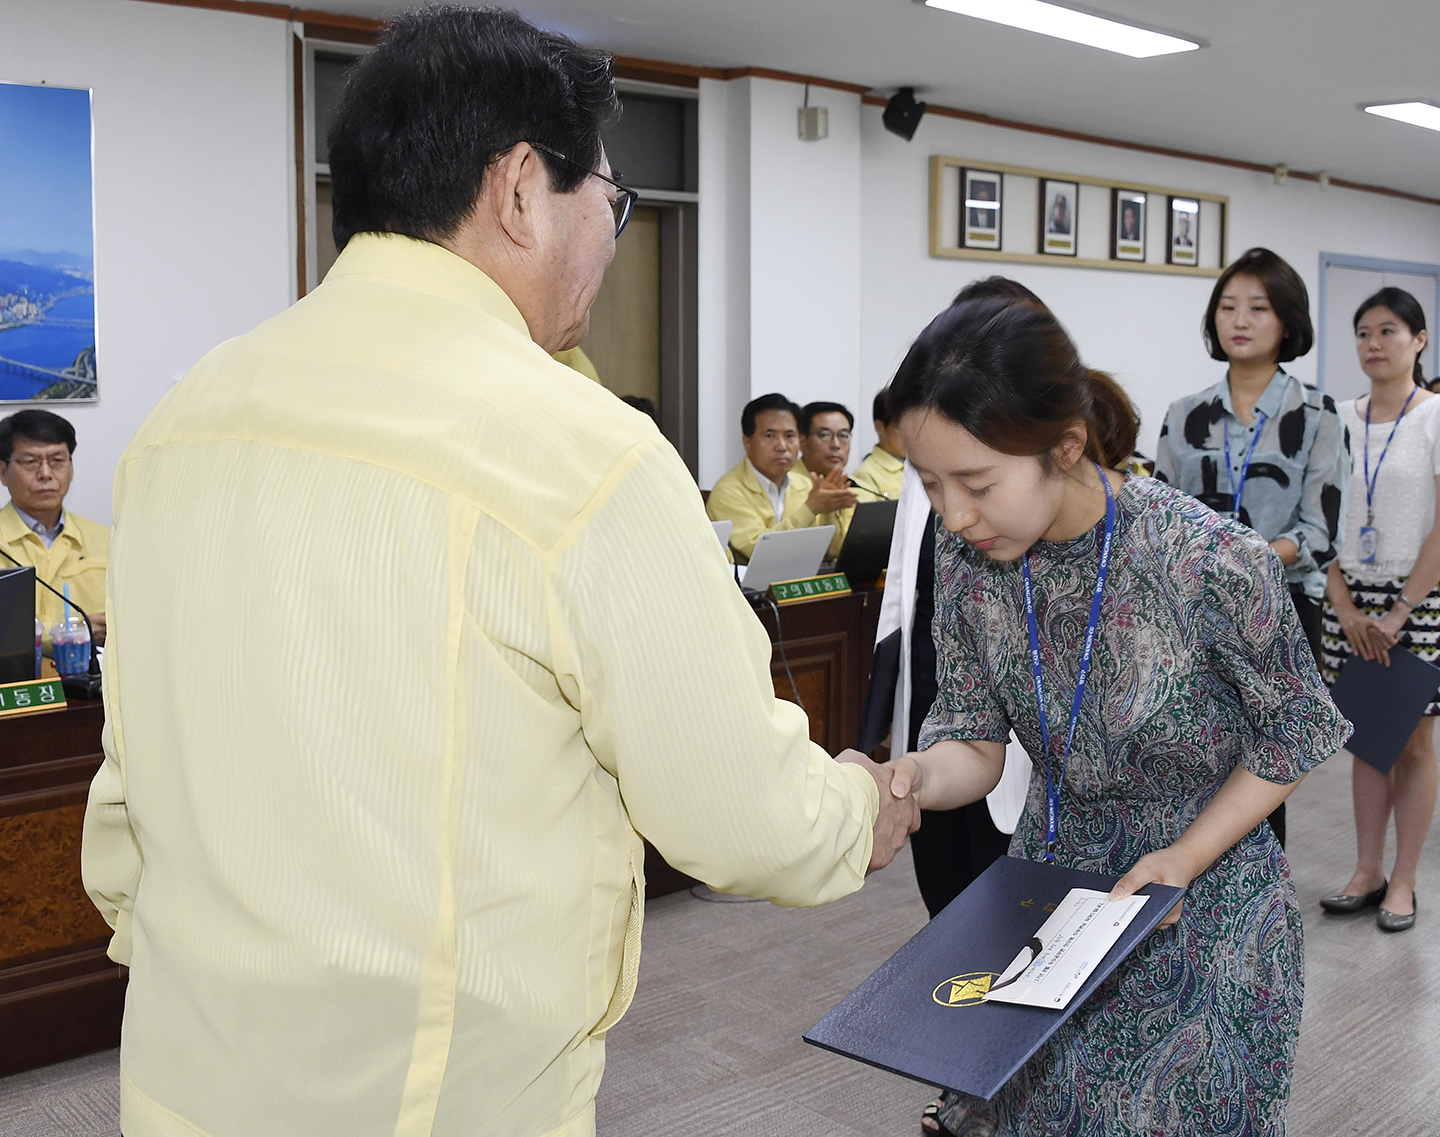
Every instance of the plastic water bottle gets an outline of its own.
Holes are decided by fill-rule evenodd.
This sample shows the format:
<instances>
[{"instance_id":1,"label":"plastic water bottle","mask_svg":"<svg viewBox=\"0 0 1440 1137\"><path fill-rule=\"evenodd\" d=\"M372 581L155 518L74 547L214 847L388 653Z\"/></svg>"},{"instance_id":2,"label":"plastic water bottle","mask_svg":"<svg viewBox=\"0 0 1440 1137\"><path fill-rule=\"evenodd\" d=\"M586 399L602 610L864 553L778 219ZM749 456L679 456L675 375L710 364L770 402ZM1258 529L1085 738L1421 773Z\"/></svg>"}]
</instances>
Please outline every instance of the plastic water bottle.
<instances>
[{"instance_id":1,"label":"plastic water bottle","mask_svg":"<svg viewBox=\"0 0 1440 1137\"><path fill-rule=\"evenodd\" d=\"M34 622L35 642L35 666L34 677L38 679L42 673L43 640L44 626L41 620L37 618Z\"/></svg>"},{"instance_id":2,"label":"plastic water bottle","mask_svg":"<svg viewBox=\"0 0 1440 1137\"><path fill-rule=\"evenodd\" d=\"M88 674L91 648L90 634L83 619L78 615L71 615L65 622L52 625L51 639L56 670L61 676Z\"/></svg>"},{"instance_id":3,"label":"plastic water bottle","mask_svg":"<svg viewBox=\"0 0 1440 1137\"><path fill-rule=\"evenodd\" d=\"M51 635L53 652L57 671L61 676L88 674L91 646L89 629L83 617L72 613L70 602L70 584L63 585L64 611L63 624L53 625Z\"/></svg>"}]
</instances>

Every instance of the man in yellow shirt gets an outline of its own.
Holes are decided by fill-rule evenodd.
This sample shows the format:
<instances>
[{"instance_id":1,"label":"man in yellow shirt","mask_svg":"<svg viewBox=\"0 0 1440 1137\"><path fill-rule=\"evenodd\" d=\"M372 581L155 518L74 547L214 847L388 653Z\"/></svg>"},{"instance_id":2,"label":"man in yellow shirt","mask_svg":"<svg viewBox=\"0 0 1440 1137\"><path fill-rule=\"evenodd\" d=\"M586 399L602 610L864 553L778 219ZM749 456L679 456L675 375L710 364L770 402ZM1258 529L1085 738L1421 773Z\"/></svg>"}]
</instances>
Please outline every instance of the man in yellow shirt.
<instances>
[{"instance_id":1,"label":"man in yellow shirt","mask_svg":"<svg viewBox=\"0 0 1440 1137\"><path fill-rule=\"evenodd\" d=\"M0 515L0 568L15 562L36 568L36 577L62 592L68 584L71 598L89 615L96 643L104 645L106 632L105 589L109 542L108 528L63 508L74 474L73 455L77 439L72 425L60 416L44 410L27 409L0 420L0 483L9 491L10 499ZM49 590L36 586L36 612L47 630L63 620L63 601Z\"/></svg>"},{"instance_id":2,"label":"man in yellow shirt","mask_svg":"<svg viewBox=\"0 0 1440 1137\"><path fill-rule=\"evenodd\" d=\"M845 470L849 460L854 419L851 412L841 404L833 402L813 402L802 408L800 420L802 462L811 479L851 489L855 500L845 507L836 511L822 522L836 525L836 533L828 552L829 556L837 556L853 520L855 502L873 500L878 498L846 475Z\"/></svg>"},{"instance_id":3,"label":"man in yellow shirt","mask_svg":"<svg viewBox=\"0 0 1440 1137\"><path fill-rule=\"evenodd\" d=\"M121 1126L127 1137L591 1137L606 1036L634 993L643 908L642 832L672 864L722 890L811 905L844 896L894 853L919 815L889 793L887 767L837 762L809 742L804 712L773 697L768 637L734 585L682 461L649 420L547 354L579 343L630 199L610 178L599 132L616 110L608 59L503 11L438 6L397 15L380 46L354 66L333 120L330 154L339 258L321 286L290 310L211 352L160 402L117 468L106 675L106 759L91 788L82 858L87 889L114 929L110 956L130 967L121 1049Z\"/></svg>"},{"instance_id":4,"label":"man in yellow shirt","mask_svg":"<svg viewBox=\"0 0 1440 1137\"><path fill-rule=\"evenodd\" d=\"M903 481L905 449L897 424L890 418L886 399L888 386L876 394L873 403L874 424L879 440L877 445L858 466L852 478L852 483L879 499L898 499Z\"/></svg>"},{"instance_id":5,"label":"man in yellow shirt","mask_svg":"<svg viewBox=\"0 0 1440 1137\"><path fill-rule=\"evenodd\" d=\"M772 393L754 399L742 410L742 440L747 457L717 481L707 500L707 512L712 521L732 521L730 545L742 563L749 559L762 532L837 524L837 533L830 550L833 556L843 538L838 525L838 513L854 504L855 496L842 479L831 477L814 480L796 463L800 451L799 408L782 394Z\"/></svg>"}]
</instances>

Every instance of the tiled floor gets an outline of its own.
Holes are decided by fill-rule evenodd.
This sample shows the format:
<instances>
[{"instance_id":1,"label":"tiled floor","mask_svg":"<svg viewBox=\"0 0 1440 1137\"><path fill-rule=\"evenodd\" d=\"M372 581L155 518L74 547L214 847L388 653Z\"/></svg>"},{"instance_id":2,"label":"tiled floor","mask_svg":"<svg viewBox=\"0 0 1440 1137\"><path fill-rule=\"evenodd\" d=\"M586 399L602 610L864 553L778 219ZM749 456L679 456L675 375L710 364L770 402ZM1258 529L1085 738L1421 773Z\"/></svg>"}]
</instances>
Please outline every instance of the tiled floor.
<instances>
[{"instance_id":1,"label":"tiled floor","mask_svg":"<svg viewBox=\"0 0 1440 1137\"><path fill-rule=\"evenodd\" d=\"M853 897L821 910L782 910L763 903L715 903L681 894L656 901L648 909L639 993L629 1014L611 1034L609 1064L597 1107L601 1137L642 1137L679 1132L747 1137L915 1137L920 1109L932 1094L924 1087L805 1046L800 1034L918 929L925 918L906 856ZM1316 898L1345 884L1353 855L1347 756L1319 768L1290 801L1291 861L1307 925L1307 1002L1290 1112L1289 1137L1385 1134L1389 1137L1437 1137L1440 1124L1440 907L1423 903L1416 932L1384 937L1369 917L1327 918L1319 912ZM0 1081L0 1134L4 1137L115 1137L117 1056L111 1052ZM1439 834L1428 845L1420 880L1440 898Z\"/></svg>"}]
</instances>

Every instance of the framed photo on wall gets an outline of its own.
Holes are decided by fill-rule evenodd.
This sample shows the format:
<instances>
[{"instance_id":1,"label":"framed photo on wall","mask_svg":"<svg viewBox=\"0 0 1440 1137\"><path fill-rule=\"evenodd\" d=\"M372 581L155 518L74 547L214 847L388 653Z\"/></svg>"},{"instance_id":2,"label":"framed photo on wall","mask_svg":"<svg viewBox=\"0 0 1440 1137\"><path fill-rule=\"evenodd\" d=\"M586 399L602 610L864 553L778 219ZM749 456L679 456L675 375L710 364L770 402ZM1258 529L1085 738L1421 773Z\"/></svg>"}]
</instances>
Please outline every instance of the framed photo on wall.
<instances>
[{"instance_id":1,"label":"framed photo on wall","mask_svg":"<svg viewBox=\"0 0 1440 1137\"><path fill-rule=\"evenodd\" d=\"M1077 256L1078 207L1079 187L1077 182L1041 178L1040 183L1040 208L1038 250L1045 255Z\"/></svg>"},{"instance_id":2,"label":"framed photo on wall","mask_svg":"<svg viewBox=\"0 0 1440 1137\"><path fill-rule=\"evenodd\" d=\"M1197 200L1174 196L1169 196L1168 201L1167 246L1167 263L1192 266L1198 265L1199 221L1200 206Z\"/></svg>"},{"instance_id":3,"label":"framed photo on wall","mask_svg":"<svg viewBox=\"0 0 1440 1137\"><path fill-rule=\"evenodd\" d=\"M961 246L967 248L1002 249L1001 229L1003 177L1000 172L965 168L961 168L962 191L960 224Z\"/></svg>"},{"instance_id":4,"label":"framed photo on wall","mask_svg":"<svg viewBox=\"0 0 1440 1137\"><path fill-rule=\"evenodd\" d=\"M1143 262L1146 258L1146 216L1147 196L1144 192L1128 190L1116 187L1112 191L1112 218L1111 255L1112 259Z\"/></svg>"},{"instance_id":5,"label":"framed photo on wall","mask_svg":"<svg viewBox=\"0 0 1440 1137\"><path fill-rule=\"evenodd\" d=\"M4 208L0 210L0 403L83 402L98 399L94 254L93 143L90 89L0 82L0 160Z\"/></svg>"}]
</instances>

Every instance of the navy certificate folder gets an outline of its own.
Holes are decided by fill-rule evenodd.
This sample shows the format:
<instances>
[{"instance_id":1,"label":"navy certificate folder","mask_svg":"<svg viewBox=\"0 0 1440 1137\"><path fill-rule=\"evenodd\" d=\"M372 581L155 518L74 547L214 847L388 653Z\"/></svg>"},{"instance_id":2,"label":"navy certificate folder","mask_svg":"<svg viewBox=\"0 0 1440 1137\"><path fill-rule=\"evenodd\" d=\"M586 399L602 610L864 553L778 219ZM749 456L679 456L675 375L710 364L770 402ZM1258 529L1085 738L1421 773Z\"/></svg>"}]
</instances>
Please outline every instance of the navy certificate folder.
<instances>
[{"instance_id":1,"label":"navy certificate folder","mask_svg":"<svg viewBox=\"0 0 1440 1137\"><path fill-rule=\"evenodd\" d=\"M1435 700L1440 684L1440 669L1422 660L1406 649L1396 646L1389 651L1390 667L1352 655L1343 666L1331 690L1335 704L1354 727L1354 733L1345 748L1383 774L1389 772L1430 701Z\"/></svg>"},{"instance_id":2,"label":"navy certificate folder","mask_svg":"<svg viewBox=\"0 0 1440 1137\"><path fill-rule=\"evenodd\" d=\"M1108 891L1119 878L1003 856L882 966L803 1037L809 1043L919 1081L990 1100L1179 901L1185 889L1153 884L1140 891L1149 901L1063 1011L982 1001L991 981L1005 970L1049 916L1046 905L1056 905L1074 888Z\"/></svg>"}]
</instances>

